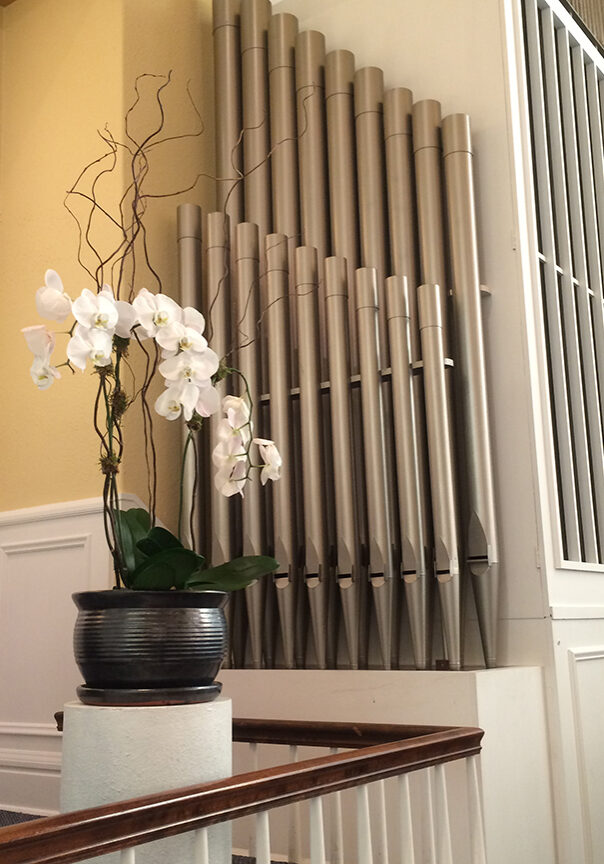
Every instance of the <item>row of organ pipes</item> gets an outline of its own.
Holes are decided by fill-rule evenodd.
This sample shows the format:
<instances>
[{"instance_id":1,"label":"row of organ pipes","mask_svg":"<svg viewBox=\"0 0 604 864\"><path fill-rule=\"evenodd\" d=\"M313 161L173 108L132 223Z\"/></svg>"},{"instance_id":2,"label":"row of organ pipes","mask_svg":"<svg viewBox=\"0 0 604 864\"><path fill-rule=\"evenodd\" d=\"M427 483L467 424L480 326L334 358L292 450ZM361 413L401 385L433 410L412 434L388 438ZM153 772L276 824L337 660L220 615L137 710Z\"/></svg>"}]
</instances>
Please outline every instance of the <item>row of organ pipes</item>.
<instances>
[{"instance_id":1,"label":"row of organ pipes","mask_svg":"<svg viewBox=\"0 0 604 864\"><path fill-rule=\"evenodd\" d=\"M212 348L246 375L262 434L275 440L283 457L282 477L269 491L253 479L240 502L229 500L210 487L199 510L209 515L199 530L214 565L239 554L272 553L280 563L277 571L246 589L244 601L231 603L231 664L255 667L399 668L402 625L407 620L415 668L432 668L434 606L439 606L446 666L454 671L463 667L465 584L471 576L486 667L496 666L499 564L487 403L469 117L459 113L441 119L438 101L416 101L405 87L384 90L382 70L372 67L355 70L353 54L341 49L326 54L324 36L317 31L301 31L293 14L271 14L270 0L214 0L217 182L218 210L206 216L203 241L199 207L182 204L177 215L183 302L201 304L208 320ZM213 447L217 421L210 420L207 445Z\"/></svg>"}]
</instances>

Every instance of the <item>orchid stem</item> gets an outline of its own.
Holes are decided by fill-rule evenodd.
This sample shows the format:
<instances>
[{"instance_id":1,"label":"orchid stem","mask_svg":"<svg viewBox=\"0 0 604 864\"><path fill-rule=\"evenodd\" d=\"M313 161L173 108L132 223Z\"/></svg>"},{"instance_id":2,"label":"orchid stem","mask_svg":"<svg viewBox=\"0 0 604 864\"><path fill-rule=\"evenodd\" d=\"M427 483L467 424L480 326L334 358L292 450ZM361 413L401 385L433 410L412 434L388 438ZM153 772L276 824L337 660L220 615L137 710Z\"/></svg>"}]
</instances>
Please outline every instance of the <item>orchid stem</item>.
<instances>
[{"instance_id":1,"label":"orchid stem","mask_svg":"<svg viewBox=\"0 0 604 864\"><path fill-rule=\"evenodd\" d=\"M180 478L179 493L178 533L178 539L182 542L181 534L182 534L182 518L184 491L184 478L185 474L187 453L189 446L193 439L194 434L192 430L189 430L183 450ZM191 494L194 495L194 488Z\"/></svg>"}]
</instances>

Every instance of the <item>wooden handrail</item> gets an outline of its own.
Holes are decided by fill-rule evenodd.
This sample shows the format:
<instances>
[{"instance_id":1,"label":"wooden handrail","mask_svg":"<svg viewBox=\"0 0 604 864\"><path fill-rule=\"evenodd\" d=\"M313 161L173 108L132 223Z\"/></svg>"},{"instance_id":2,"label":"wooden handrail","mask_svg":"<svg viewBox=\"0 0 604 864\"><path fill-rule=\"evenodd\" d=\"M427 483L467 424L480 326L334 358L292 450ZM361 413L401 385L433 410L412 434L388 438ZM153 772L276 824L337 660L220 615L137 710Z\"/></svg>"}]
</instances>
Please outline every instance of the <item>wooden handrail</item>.
<instances>
[{"instance_id":1,"label":"wooden handrail","mask_svg":"<svg viewBox=\"0 0 604 864\"><path fill-rule=\"evenodd\" d=\"M316 744L323 726L323 740L330 742L338 739L336 726L341 726L347 736L356 728L360 737L370 741L381 737L382 743L361 746L347 752L243 774L210 783L160 793L0 829L0 861L4 864L67 864L281 806L294 802L478 754L483 731L477 728L449 727L412 737L408 733L423 728L364 724L301 724L295 740L296 724L266 721L263 728L280 729L286 743L308 744L309 738L305 731L311 725L315 737L310 743ZM242 720L233 723L238 740L249 740L250 735L260 736L263 722Z\"/></svg>"}]
</instances>

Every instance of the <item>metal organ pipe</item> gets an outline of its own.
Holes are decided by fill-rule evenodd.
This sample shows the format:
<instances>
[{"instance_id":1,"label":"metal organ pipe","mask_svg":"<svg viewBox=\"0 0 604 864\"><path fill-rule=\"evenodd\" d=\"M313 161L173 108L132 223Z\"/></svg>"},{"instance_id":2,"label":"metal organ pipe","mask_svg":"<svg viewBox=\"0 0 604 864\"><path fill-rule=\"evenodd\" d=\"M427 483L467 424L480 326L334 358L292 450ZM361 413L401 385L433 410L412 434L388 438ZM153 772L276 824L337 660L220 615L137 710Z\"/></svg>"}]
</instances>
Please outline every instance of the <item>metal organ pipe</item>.
<instances>
[{"instance_id":1,"label":"metal organ pipe","mask_svg":"<svg viewBox=\"0 0 604 864\"><path fill-rule=\"evenodd\" d=\"M230 334L230 308L231 304L228 263L230 254L229 245L230 226L228 216L221 212L214 212L207 215L205 250L206 260L206 281L204 293L204 307L207 317L207 334L213 349L221 359L231 349ZM228 561L232 556L231 519L229 501L215 487L212 482L210 490L211 530L210 552L212 564L217 565ZM210 418L210 450L218 444L217 428L219 417L215 415ZM226 394L226 384L223 380L216 385L222 398Z\"/></svg>"},{"instance_id":2,"label":"metal organ pipe","mask_svg":"<svg viewBox=\"0 0 604 864\"><path fill-rule=\"evenodd\" d=\"M237 328L237 365L246 380L253 408L259 409L261 396L258 328L259 312L259 253L258 226L252 223L240 223L236 228L236 256L237 278L236 308ZM241 502L242 520L242 546L244 555L257 555L263 553L263 507L260 481L257 472L253 472L247 481L245 495ZM263 629L264 580L260 580L245 589L253 667L262 668L262 635ZM241 382L239 386L241 394L245 394L245 386Z\"/></svg>"},{"instance_id":3,"label":"metal organ pipe","mask_svg":"<svg viewBox=\"0 0 604 864\"><path fill-rule=\"evenodd\" d=\"M294 15L284 13L271 16L268 33L268 57L270 105L270 128L273 225L276 232L284 234L298 244L299 236L298 179L295 64L295 49L299 23Z\"/></svg>"},{"instance_id":4,"label":"metal organ pipe","mask_svg":"<svg viewBox=\"0 0 604 864\"><path fill-rule=\"evenodd\" d=\"M388 205L388 217L393 274L407 278L410 327L411 353L413 361L420 360L419 331L417 323L417 308L416 287L418 283L417 250L417 232L415 214L415 189L413 160L412 115L413 95L408 88L394 88L384 93L384 120L385 154L387 170Z\"/></svg>"},{"instance_id":5,"label":"metal organ pipe","mask_svg":"<svg viewBox=\"0 0 604 864\"><path fill-rule=\"evenodd\" d=\"M309 247L299 247L296 251L296 292L299 352L300 417L302 453L305 543L305 579L308 593L318 668L327 667L329 600L329 576L326 529L324 467L322 447L319 355L317 342L318 330L318 271L316 250Z\"/></svg>"},{"instance_id":6,"label":"metal organ pipe","mask_svg":"<svg viewBox=\"0 0 604 864\"><path fill-rule=\"evenodd\" d=\"M354 286L354 273L360 262L357 214L358 210L354 107L354 56L350 51L338 50L327 53L325 69L325 93L326 105L331 225L331 247L334 255L346 260L348 285ZM356 334L356 313L353 301L348 305L351 372L355 375L358 371L358 348Z\"/></svg>"},{"instance_id":7,"label":"metal organ pipe","mask_svg":"<svg viewBox=\"0 0 604 864\"><path fill-rule=\"evenodd\" d=\"M472 575L483 648L487 667L496 666L498 575L499 562L487 396L474 199L470 118L463 113L445 117L442 124L453 291L453 305L457 334L457 363L466 433L466 459L468 478L467 562Z\"/></svg>"},{"instance_id":8,"label":"metal organ pipe","mask_svg":"<svg viewBox=\"0 0 604 864\"><path fill-rule=\"evenodd\" d=\"M270 17L268 37L272 188L273 231L287 236L288 251L289 291L294 295L294 252L300 241L296 98L295 63L295 48L298 31L298 22L294 15L284 13ZM296 360L297 348L297 332L295 316L295 302L290 306L289 324L292 367L296 375L292 382L297 382Z\"/></svg>"},{"instance_id":9,"label":"metal organ pipe","mask_svg":"<svg viewBox=\"0 0 604 864\"><path fill-rule=\"evenodd\" d=\"M331 422L336 518L337 550L337 576L351 668L355 669L359 667L360 618L361 614L360 597L362 587L356 511L358 503L355 488L350 381L349 340L347 322L349 304L346 261L342 258L331 257L325 260L327 333L328 337Z\"/></svg>"},{"instance_id":10,"label":"metal organ pipe","mask_svg":"<svg viewBox=\"0 0 604 864\"><path fill-rule=\"evenodd\" d=\"M363 431L366 466L366 487L369 533L369 578L371 583L377 617L379 638L384 669L391 669L393 656L398 654L398 641L396 633L396 581L393 577L392 546L392 534L388 501L388 484L386 460L384 419L380 369L376 272L374 268L362 268L356 271L356 300L359 346Z\"/></svg>"},{"instance_id":11,"label":"metal organ pipe","mask_svg":"<svg viewBox=\"0 0 604 864\"><path fill-rule=\"evenodd\" d=\"M206 280L203 286L204 308L207 317L206 332L213 349L221 359L231 348L230 312L231 304L229 269L230 249L230 217L224 212L208 213L205 235ZM209 490L210 517L209 534L210 559L213 565L218 565L230 560L233 555L232 513L229 500L218 491L212 481ZM219 442L217 427L221 417L214 414L209 420L209 447L211 453ZM226 609L229 637L229 645L225 658L225 668L230 665L232 608L229 603ZM221 397L227 394L226 381L216 384Z\"/></svg>"},{"instance_id":12,"label":"metal organ pipe","mask_svg":"<svg viewBox=\"0 0 604 864\"><path fill-rule=\"evenodd\" d=\"M413 144L414 149L421 274L421 283L438 284L441 297L440 303L445 343L445 354L449 356L448 325L448 297L445 262L444 232L442 210L441 151L440 136L440 103L434 100L424 100L414 104L412 112Z\"/></svg>"},{"instance_id":13,"label":"metal organ pipe","mask_svg":"<svg viewBox=\"0 0 604 864\"><path fill-rule=\"evenodd\" d=\"M289 308L296 300L289 298L288 239L284 234L271 234L266 237L267 285L268 306L266 312L269 358L270 414L271 437L277 442L283 461L280 480L272 489L274 548L274 554L280 566L274 575L285 664L286 668L295 668L296 543L295 539L294 488L294 457L290 394L291 376L289 342Z\"/></svg>"},{"instance_id":14,"label":"metal organ pipe","mask_svg":"<svg viewBox=\"0 0 604 864\"><path fill-rule=\"evenodd\" d=\"M386 92L384 98L384 123L387 175L390 241L393 271L398 278L406 279L406 284L386 281L386 294L391 352L393 409L398 473L402 567L409 607L410 625L413 637L415 663L418 668L429 666L431 657L429 631L422 622L428 623L433 562L431 554L431 523L427 451L422 376L412 374L409 365L421 360L421 352L417 308L418 263L412 130L412 92L406 88L396 88ZM413 415L413 425L409 426L409 410ZM410 588L417 580L422 586ZM412 392L407 394L410 379ZM412 612L412 605L420 607Z\"/></svg>"},{"instance_id":15,"label":"metal organ pipe","mask_svg":"<svg viewBox=\"0 0 604 864\"><path fill-rule=\"evenodd\" d=\"M243 219L243 185L240 179L242 175L242 149L239 140L242 127L240 53L240 0L213 0L213 29L215 84L215 113L217 181L217 207L230 216L231 224L235 225Z\"/></svg>"},{"instance_id":16,"label":"metal organ pipe","mask_svg":"<svg viewBox=\"0 0 604 864\"><path fill-rule=\"evenodd\" d=\"M384 280L390 271L386 217L383 110L383 71L375 67L367 67L357 71L354 80L354 98L357 153L361 256L362 267L375 267L377 279L380 357L383 369L389 365L389 354L384 292Z\"/></svg>"},{"instance_id":17,"label":"metal organ pipe","mask_svg":"<svg viewBox=\"0 0 604 864\"><path fill-rule=\"evenodd\" d=\"M245 206L245 220L257 224L261 238L271 231L271 197L269 160L270 136L268 86L268 38L267 33L271 12L271 0L244 0L241 7L241 64L243 119L243 151Z\"/></svg>"},{"instance_id":18,"label":"metal organ pipe","mask_svg":"<svg viewBox=\"0 0 604 864\"><path fill-rule=\"evenodd\" d=\"M324 306L323 262L329 253L329 206L326 149L325 88L324 74L325 70L325 37L317 31L303 31L298 35L296 43L296 83L301 232L302 244L316 249L318 264L320 308ZM324 315L320 315L319 324L319 339L322 374L327 370L327 350Z\"/></svg>"},{"instance_id":19,"label":"metal organ pipe","mask_svg":"<svg viewBox=\"0 0 604 864\"><path fill-rule=\"evenodd\" d=\"M459 670L462 664L460 582L458 529L456 511L456 489L454 471L454 459L448 396L445 375L445 358L441 291L437 284L420 285L418 293L418 306L423 362L424 385L434 529L435 561L448 661L451 669Z\"/></svg>"},{"instance_id":20,"label":"metal organ pipe","mask_svg":"<svg viewBox=\"0 0 604 864\"><path fill-rule=\"evenodd\" d=\"M179 268L180 299L182 307L189 306L197 309L202 308L201 287L201 210L199 206L191 204L182 204L177 207L177 237ZM183 517L180 529L184 545L195 550L198 538L195 526L191 526L191 508L200 515L199 498L199 491L195 486L197 474L194 448L189 445L183 476ZM186 425L183 429L183 447L190 433Z\"/></svg>"},{"instance_id":21,"label":"metal organ pipe","mask_svg":"<svg viewBox=\"0 0 604 864\"><path fill-rule=\"evenodd\" d=\"M430 605L430 580L433 569L428 567L427 540L422 519L427 510L426 491L423 482L423 466L420 462L417 411L414 398L411 354L410 317L407 281L404 276L393 276L386 279L386 295L391 357L392 391L397 475L399 498L402 569L416 669L429 669L431 652Z\"/></svg>"}]
</instances>

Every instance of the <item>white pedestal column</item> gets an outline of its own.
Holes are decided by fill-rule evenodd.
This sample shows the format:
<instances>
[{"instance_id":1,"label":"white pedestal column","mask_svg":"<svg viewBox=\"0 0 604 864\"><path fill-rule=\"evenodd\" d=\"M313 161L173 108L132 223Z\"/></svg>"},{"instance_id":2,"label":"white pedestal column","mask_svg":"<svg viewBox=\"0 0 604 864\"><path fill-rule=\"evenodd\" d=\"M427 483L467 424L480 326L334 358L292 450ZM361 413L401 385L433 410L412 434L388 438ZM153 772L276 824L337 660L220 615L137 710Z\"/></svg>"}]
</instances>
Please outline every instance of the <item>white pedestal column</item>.
<instances>
[{"instance_id":1,"label":"white pedestal column","mask_svg":"<svg viewBox=\"0 0 604 864\"><path fill-rule=\"evenodd\" d=\"M78 702L67 703L64 708L63 755L61 785L61 812L67 812L144 795L220 779L232 775L232 708L230 699L220 697L212 703L154 707L122 707L88 706ZM183 835L140 846L136 851L136 864L189 864L192 860L193 836ZM231 864L231 824L221 824L209 828L209 853L211 864ZM118 864L119 852L93 859L106 864Z\"/></svg>"}]
</instances>

